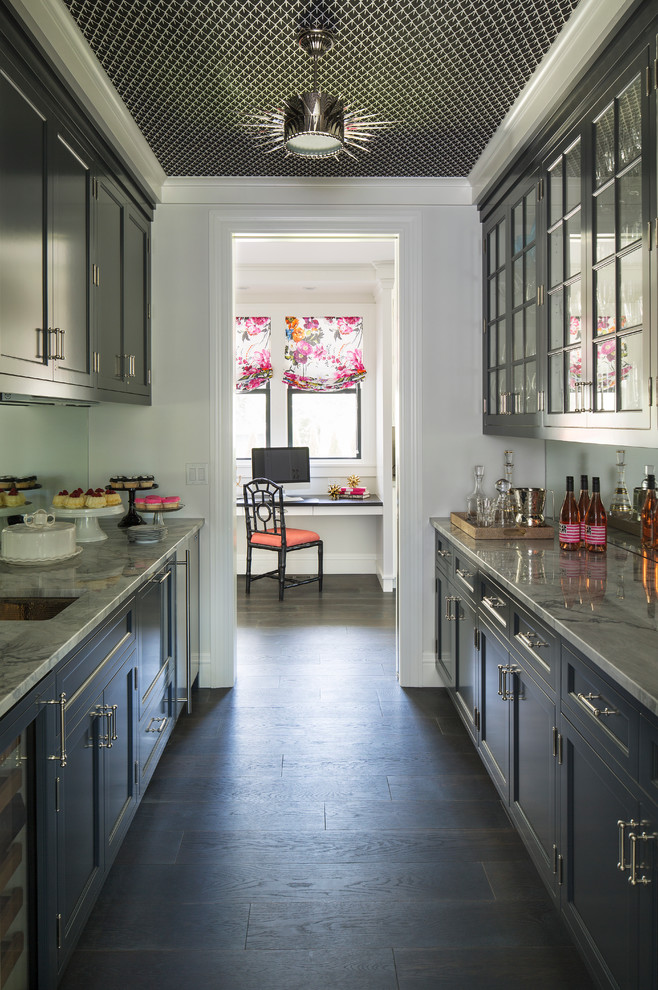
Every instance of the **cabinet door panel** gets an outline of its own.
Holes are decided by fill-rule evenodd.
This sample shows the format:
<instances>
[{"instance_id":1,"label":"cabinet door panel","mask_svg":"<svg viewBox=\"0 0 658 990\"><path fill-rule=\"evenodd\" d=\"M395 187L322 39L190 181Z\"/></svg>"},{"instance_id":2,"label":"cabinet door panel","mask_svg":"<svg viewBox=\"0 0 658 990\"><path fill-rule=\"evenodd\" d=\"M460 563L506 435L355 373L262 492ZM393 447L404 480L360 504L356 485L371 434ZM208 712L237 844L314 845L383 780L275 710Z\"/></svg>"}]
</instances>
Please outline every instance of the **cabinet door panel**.
<instances>
[{"instance_id":1,"label":"cabinet door panel","mask_svg":"<svg viewBox=\"0 0 658 990\"><path fill-rule=\"evenodd\" d=\"M35 378L47 378L51 375L44 346L45 302L44 286L45 268L45 217L44 180L46 133L46 120L26 95L12 84L4 72L0 74L0 372Z\"/></svg>"},{"instance_id":2,"label":"cabinet door panel","mask_svg":"<svg viewBox=\"0 0 658 990\"><path fill-rule=\"evenodd\" d=\"M507 647L480 621L480 651L481 673L479 708L481 712L480 745L483 758L496 785L505 800L509 799L509 770L510 709L514 702L514 682L509 670L509 653Z\"/></svg>"},{"instance_id":3,"label":"cabinet door panel","mask_svg":"<svg viewBox=\"0 0 658 990\"><path fill-rule=\"evenodd\" d=\"M124 238L124 284L125 288L124 311L124 340L123 351L127 358L127 391L145 394L148 390L150 357L149 352L148 284L149 266L149 237L147 225L128 210L126 214Z\"/></svg>"},{"instance_id":4,"label":"cabinet door panel","mask_svg":"<svg viewBox=\"0 0 658 990\"><path fill-rule=\"evenodd\" d=\"M455 669L454 646L451 622L451 609L453 604L451 598L451 589L445 574L437 568L435 590L436 588L436 667L443 684L452 689L455 685Z\"/></svg>"},{"instance_id":5,"label":"cabinet door panel","mask_svg":"<svg viewBox=\"0 0 658 990\"><path fill-rule=\"evenodd\" d=\"M75 941L86 918L86 913L93 903L103 878L103 857L100 842L100 776L101 772L99 732L103 731L104 720L100 720L96 713L102 704L102 693L85 706L76 722L68 726L66 739L67 765L60 770L60 809L58 820L58 911L62 919L62 940L60 961L65 957L70 945Z\"/></svg>"},{"instance_id":6,"label":"cabinet door panel","mask_svg":"<svg viewBox=\"0 0 658 990\"><path fill-rule=\"evenodd\" d=\"M477 724L479 654L476 652L474 643L476 616L474 608L466 599L455 596L452 606L456 669L455 674L455 699L466 722L466 726L476 741L478 734Z\"/></svg>"},{"instance_id":7,"label":"cabinet door panel","mask_svg":"<svg viewBox=\"0 0 658 990\"><path fill-rule=\"evenodd\" d=\"M122 258L123 204L118 192L107 180L99 179L97 183L97 198L95 214L95 244L98 273L94 291L99 369L97 380L99 387L115 390L123 388L122 329Z\"/></svg>"},{"instance_id":8,"label":"cabinet door panel","mask_svg":"<svg viewBox=\"0 0 658 990\"><path fill-rule=\"evenodd\" d=\"M51 160L51 233L49 241L51 253L49 269L51 306L50 323L58 332L54 342L57 356L55 363L55 379L90 385L89 290L88 245L89 239L89 168L64 136L58 133L52 143Z\"/></svg>"},{"instance_id":9,"label":"cabinet door panel","mask_svg":"<svg viewBox=\"0 0 658 990\"><path fill-rule=\"evenodd\" d=\"M554 850L557 826L556 809L556 769L557 751L556 708L554 700L518 665L515 677L515 700L513 712L512 741L513 762L511 803L513 815L545 878L550 878L550 885L554 886Z\"/></svg>"},{"instance_id":10,"label":"cabinet door panel","mask_svg":"<svg viewBox=\"0 0 658 990\"><path fill-rule=\"evenodd\" d=\"M561 731L564 739L564 763L561 774L561 837L560 848L566 867L563 908L586 950L592 943L598 948L592 959L599 970L603 970L612 984L626 990L637 987L638 900L635 890L628 882L629 872L618 869L620 858L618 821L637 821L639 814L638 802L567 720L563 718Z\"/></svg>"},{"instance_id":11,"label":"cabinet door panel","mask_svg":"<svg viewBox=\"0 0 658 990\"><path fill-rule=\"evenodd\" d=\"M128 814L135 800L134 765L134 667L137 657L132 653L106 687L104 693L104 707L113 711L111 747L105 749L104 816L105 843L112 859L112 850L117 847L128 823Z\"/></svg>"}]
</instances>

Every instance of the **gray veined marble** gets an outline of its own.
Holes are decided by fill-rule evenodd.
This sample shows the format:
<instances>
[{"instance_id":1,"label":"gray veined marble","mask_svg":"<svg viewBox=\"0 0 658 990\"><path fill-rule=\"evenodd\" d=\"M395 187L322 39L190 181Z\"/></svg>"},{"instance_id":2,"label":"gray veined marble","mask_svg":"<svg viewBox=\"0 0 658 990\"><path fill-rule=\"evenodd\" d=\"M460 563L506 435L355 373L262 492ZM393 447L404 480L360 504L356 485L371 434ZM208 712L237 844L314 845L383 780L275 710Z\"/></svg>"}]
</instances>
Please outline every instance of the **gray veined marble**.
<instances>
[{"instance_id":1,"label":"gray veined marble","mask_svg":"<svg viewBox=\"0 0 658 990\"><path fill-rule=\"evenodd\" d=\"M41 621L0 621L0 717L4 714L43 678L125 600L135 593L144 580L155 573L176 547L204 525L202 519L179 519L167 522L168 535L162 542L147 546L130 544L123 530L117 528L116 521L109 519L100 522L109 539L101 542L80 544L84 548L79 556L59 565L11 566L0 562L0 598L41 596L73 597L77 600L53 618Z\"/></svg>"},{"instance_id":2,"label":"gray veined marble","mask_svg":"<svg viewBox=\"0 0 658 990\"><path fill-rule=\"evenodd\" d=\"M643 554L610 544L605 555L561 552L557 541L475 541L452 525L447 518L433 518L429 521L436 530L449 538L472 563L510 592L518 602L534 612L565 640L589 658L639 702L658 716L658 554Z\"/></svg>"}]
</instances>

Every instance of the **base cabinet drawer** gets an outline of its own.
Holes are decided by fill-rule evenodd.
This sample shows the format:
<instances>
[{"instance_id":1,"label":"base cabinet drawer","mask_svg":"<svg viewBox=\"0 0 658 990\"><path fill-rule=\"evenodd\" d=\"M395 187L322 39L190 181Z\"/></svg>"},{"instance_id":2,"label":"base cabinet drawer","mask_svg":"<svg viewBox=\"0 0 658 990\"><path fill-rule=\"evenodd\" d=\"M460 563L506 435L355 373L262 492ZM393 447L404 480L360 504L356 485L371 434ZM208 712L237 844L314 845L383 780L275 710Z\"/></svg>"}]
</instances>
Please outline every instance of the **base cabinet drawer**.
<instances>
[{"instance_id":1,"label":"base cabinet drawer","mask_svg":"<svg viewBox=\"0 0 658 990\"><path fill-rule=\"evenodd\" d=\"M172 730L174 722L174 685L171 666L169 662L162 670L161 676L155 684L150 696L151 703L140 719L137 732L138 758L138 781L140 792L145 789Z\"/></svg>"}]
</instances>

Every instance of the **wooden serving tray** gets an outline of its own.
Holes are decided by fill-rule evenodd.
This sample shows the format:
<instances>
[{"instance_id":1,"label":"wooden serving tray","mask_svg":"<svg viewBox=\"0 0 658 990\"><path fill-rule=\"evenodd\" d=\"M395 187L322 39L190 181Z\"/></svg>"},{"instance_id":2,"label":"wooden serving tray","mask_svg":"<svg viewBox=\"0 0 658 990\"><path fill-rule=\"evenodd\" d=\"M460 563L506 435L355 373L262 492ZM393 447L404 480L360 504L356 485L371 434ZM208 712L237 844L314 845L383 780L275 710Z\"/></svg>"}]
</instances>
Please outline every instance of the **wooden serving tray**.
<instances>
[{"instance_id":1,"label":"wooden serving tray","mask_svg":"<svg viewBox=\"0 0 658 990\"><path fill-rule=\"evenodd\" d=\"M498 527L480 527L468 521L464 512L450 512L450 522L472 538L478 540L521 540L554 539L554 527L547 525L524 528L520 526Z\"/></svg>"}]
</instances>

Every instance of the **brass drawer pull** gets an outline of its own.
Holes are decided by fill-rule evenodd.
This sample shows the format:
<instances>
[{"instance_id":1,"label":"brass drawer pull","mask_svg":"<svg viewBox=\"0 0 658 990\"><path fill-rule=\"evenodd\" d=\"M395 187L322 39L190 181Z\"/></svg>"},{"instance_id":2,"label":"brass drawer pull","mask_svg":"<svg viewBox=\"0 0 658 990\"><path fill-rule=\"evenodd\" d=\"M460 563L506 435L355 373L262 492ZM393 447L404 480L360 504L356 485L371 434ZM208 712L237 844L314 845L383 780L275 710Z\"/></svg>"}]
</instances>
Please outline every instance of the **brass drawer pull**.
<instances>
[{"instance_id":1,"label":"brass drawer pull","mask_svg":"<svg viewBox=\"0 0 658 990\"><path fill-rule=\"evenodd\" d=\"M437 550L437 556L444 558L447 557L451 557L451 551L447 550Z\"/></svg>"},{"instance_id":2,"label":"brass drawer pull","mask_svg":"<svg viewBox=\"0 0 658 990\"><path fill-rule=\"evenodd\" d=\"M152 717L145 731L146 732L154 732L161 733L166 726L168 721L168 717L164 716L162 717ZM153 726L155 722L157 725Z\"/></svg>"},{"instance_id":3,"label":"brass drawer pull","mask_svg":"<svg viewBox=\"0 0 658 990\"><path fill-rule=\"evenodd\" d=\"M456 568L456 574L466 582L473 579L473 573L460 568Z\"/></svg>"},{"instance_id":4,"label":"brass drawer pull","mask_svg":"<svg viewBox=\"0 0 658 990\"><path fill-rule=\"evenodd\" d=\"M617 715L620 713L613 709L606 708L602 709L595 706L592 702L598 700L602 700L602 696L593 694L592 693L585 695L579 692L577 696L582 704L594 717L598 719L605 716Z\"/></svg>"},{"instance_id":5,"label":"brass drawer pull","mask_svg":"<svg viewBox=\"0 0 658 990\"><path fill-rule=\"evenodd\" d=\"M505 607L506 603L501 599L494 596L483 596L482 602L486 606L491 609L500 609Z\"/></svg>"},{"instance_id":6,"label":"brass drawer pull","mask_svg":"<svg viewBox=\"0 0 658 990\"><path fill-rule=\"evenodd\" d=\"M637 845L638 841L647 842L654 838L643 832L642 834L629 833L630 857L630 869L629 884L633 886L640 885L647 885L651 883L651 878L644 875L638 877L637 872L638 867L637 860ZM644 865L640 864L641 868Z\"/></svg>"}]
</instances>

